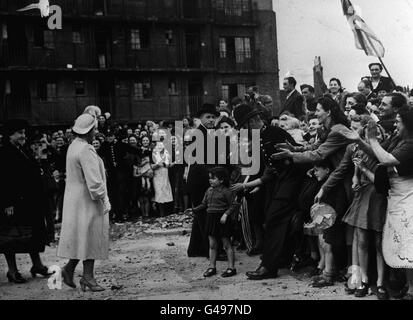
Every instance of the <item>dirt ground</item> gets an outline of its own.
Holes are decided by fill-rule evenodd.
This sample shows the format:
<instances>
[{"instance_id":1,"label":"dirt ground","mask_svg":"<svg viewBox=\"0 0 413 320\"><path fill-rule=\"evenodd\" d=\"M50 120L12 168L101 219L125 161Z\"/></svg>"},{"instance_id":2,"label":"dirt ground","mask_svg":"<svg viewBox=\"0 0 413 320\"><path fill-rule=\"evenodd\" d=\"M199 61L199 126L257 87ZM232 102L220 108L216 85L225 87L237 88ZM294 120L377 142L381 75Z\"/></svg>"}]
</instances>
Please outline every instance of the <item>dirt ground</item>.
<instances>
[{"instance_id":1,"label":"dirt ground","mask_svg":"<svg viewBox=\"0 0 413 320\"><path fill-rule=\"evenodd\" d=\"M308 277L303 274L292 274L287 270L281 270L279 278L259 281L252 281L247 279L245 271L255 270L259 263L259 257L249 257L243 252L237 252L236 268L239 274L230 278L223 278L219 275L206 279L202 275L209 263L206 258L187 258L186 251L189 240L189 234L183 234L189 227L184 221L181 228L153 228L144 232L136 231L136 224L125 226L119 226L117 230L111 231L112 239L109 260L96 263L96 279L106 290L98 293L82 292L78 286L76 290L63 285L62 290L49 290L46 279L39 277L32 279L29 272L31 265L28 255L24 254L18 255L18 265L23 276L30 280L26 284L9 284L5 275L7 270L4 256L0 256L0 300L26 299L31 300L146 300L151 299L174 300L207 300L211 299L248 300L336 300L341 299L352 300L357 298L345 294L343 284L321 289L312 288ZM56 245L52 245L42 255L45 265L57 265L62 267L65 261L56 257ZM218 262L217 267L219 273L225 270L227 262ZM82 269L80 264L76 272L75 280L77 284L81 276ZM377 299L373 294L363 299Z\"/></svg>"}]
</instances>

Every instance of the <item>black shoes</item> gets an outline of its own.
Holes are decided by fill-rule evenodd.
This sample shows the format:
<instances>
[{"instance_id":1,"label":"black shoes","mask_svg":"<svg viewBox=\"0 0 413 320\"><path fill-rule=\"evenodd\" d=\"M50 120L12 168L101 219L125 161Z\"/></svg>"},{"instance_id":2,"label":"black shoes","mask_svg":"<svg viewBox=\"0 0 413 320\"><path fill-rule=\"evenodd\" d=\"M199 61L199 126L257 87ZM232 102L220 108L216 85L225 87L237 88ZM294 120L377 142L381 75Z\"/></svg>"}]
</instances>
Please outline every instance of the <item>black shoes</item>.
<instances>
[{"instance_id":1,"label":"black shoes","mask_svg":"<svg viewBox=\"0 0 413 320\"><path fill-rule=\"evenodd\" d=\"M369 284L364 282L362 282L361 287L356 289L355 293L355 297L361 298L366 296L368 294L369 290Z\"/></svg>"},{"instance_id":2,"label":"black shoes","mask_svg":"<svg viewBox=\"0 0 413 320\"><path fill-rule=\"evenodd\" d=\"M220 275L223 277L231 277L236 275L237 273L235 268L231 269L232 268L227 268L226 271L225 271Z\"/></svg>"},{"instance_id":3,"label":"black shoes","mask_svg":"<svg viewBox=\"0 0 413 320\"><path fill-rule=\"evenodd\" d=\"M216 273L216 268L208 268L203 275L205 277L210 277L216 274L217 272Z\"/></svg>"},{"instance_id":4,"label":"black shoes","mask_svg":"<svg viewBox=\"0 0 413 320\"><path fill-rule=\"evenodd\" d=\"M376 295L379 301L380 300L389 300L389 294L387 290L384 286L378 286L376 290Z\"/></svg>"},{"instance_id":5,"label":"black shoes","mask_svg":"<svg viewBox=\"0 0 413 320\"><path fill-rule=\"evenodd\" d=\"M22 275L18 272L13 273L9 272L7 272L7 277L9 282L10 282L18 284L26 283L27 281L26 279L22 277Z\"/></svg>"},{"instance_id":6,"label":"black shoes","mask_svg":"<svg viewBox=\"0 0 413 320\"><path fill-rule=\"evenodd\" d=\"M278 274L275 270L275 272L271 272L266 269L265 267L261 266L255 271L252 271L246 272L247 277L251 280L260 280L273 278L277 278Z\"/></svg>"},{"instance_id":7,"label":"black shoes","mask_svg":"<svg viewBox=\"0 0 413 320\"><path fill-rule=\"evenodd\" d=\"M36 278L37 273L38 274L44 276L42 277L47 277L51 275L48 272L48 268L44 266L40 267L35 267L33 266L30 271L31 274L33 278Z\"/></svg>"}]
</instances>

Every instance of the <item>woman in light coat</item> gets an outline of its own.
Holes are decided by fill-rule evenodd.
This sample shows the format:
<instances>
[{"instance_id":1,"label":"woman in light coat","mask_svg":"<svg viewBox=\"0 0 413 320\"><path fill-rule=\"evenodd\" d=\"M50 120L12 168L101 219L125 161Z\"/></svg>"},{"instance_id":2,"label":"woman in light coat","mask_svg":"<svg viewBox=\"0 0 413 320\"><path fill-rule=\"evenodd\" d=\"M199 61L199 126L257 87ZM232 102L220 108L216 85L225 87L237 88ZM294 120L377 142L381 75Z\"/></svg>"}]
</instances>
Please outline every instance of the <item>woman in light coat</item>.
<instances>
[{"instance_id":1,"label":"woman in light coat","mask_svg":"<svg viewBox=\"0 0 413 320\"><path fill-rule=\"evenodd\" d=\"M89 114L83 114L77 118L73 130L77 137L68 148L66 171L67 178L64 198L62 227L58 250L58 257L71 259L62 270L63 282L72 288L76 287L73 281L74 272L79 260L83 260L83 276L80 281L81 288L84 292L88 286L92 291L100 291L105 290L94 280L94 259L108 259L109 241L109 222L108 213L110 209L110 204L108 199L104 164L91 144L95 136L96 124L95 118Z\"/></svg>"}]
</instances>

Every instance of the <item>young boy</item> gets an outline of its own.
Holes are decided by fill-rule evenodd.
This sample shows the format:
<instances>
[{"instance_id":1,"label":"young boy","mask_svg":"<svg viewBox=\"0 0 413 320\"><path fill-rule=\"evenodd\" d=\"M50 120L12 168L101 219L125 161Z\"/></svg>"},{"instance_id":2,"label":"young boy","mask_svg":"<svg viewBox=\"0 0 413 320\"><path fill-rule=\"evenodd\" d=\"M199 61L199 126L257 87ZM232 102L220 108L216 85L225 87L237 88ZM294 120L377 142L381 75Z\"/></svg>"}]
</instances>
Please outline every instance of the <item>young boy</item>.
<instances>
[{"instance_id":1,"label":"young boy","mask_svg":"<svg viewBox=\"0 0 413 320\"><path fill-rule=\"evenodd\" d=\"M333 207L337 214L335 222L333 226L323 231L318 240L318 247L320 254L320 259L317 267L318 271L313 273L313 275L319 275L313 279L313 287L319 287L330 286L334 284L334 279L336 272L335 267L333 250L345 244L344 233L344 226L341 220L347 208L344 195L344 186L340 185L335 188L325 197L320 201ZM311 208L314 203L314 198L323 184L327 179L332 171L332 167L329 161L325 160L315 164L311 173L313 177L309 179L302 189L299 199L304 221L310 220L310 212ZM315 246L311 245L311 241L314 245L314 237L309 237L310 245L312 253L311 255L314 260L315 257Z\"/></svg>"}]
</instances>

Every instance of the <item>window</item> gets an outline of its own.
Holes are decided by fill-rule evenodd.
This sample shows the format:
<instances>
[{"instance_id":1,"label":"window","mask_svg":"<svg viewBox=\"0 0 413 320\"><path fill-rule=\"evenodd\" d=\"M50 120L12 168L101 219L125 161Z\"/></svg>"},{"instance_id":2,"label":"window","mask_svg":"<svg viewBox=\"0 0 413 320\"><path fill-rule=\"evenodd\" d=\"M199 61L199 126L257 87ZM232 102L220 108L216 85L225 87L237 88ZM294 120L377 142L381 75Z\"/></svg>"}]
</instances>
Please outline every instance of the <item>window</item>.
<instances>
[{"instance_id":1,"label":"window","mask_svg":"<svg viewBox=\"0 0 413 320\"><path fill-rule=\"evenodd\" d=\"M250 38L244 38L236 37L235 40L236 61L238 63L242 63L247 59L251 59L252 55L251 53L251 49Z\"/></svg>"},{"instance_id":2,"label":"window","mask_svg":"<svg viewBox=\"0 0 413 320\"><path fill-rule=\"evenodd\" d=\"M176 79L169 79L168 87L168 91L169 95L178 95L177 83Z\"/></svg>"},{"instance_id":3,"label":"window","mask_svg":"<svg viewBox=\"0 0 413 320\"><path fill-rule=\"evenodd\" d=\"M122 97L130 97L130 86L129 82L125 81L118 81L120 82L116 85L117 95L117 96Z\"/></svg>"},{"instance_id":4,"label":"window","mask_svg":"<svg viewBox=\"0 0 413 320\"><path fill-rule=\"evenodd\" d=\"M237 86L238 96L240 97L244 97L244 96L246 92L246 85L244 84L238 84Z\"/></svg>"},{"instance_id":5,"label":"window","mask_svg":"<svg viewBox=\"0 0 413 320\"><path fill-rule=\"evenodd\" d=\"M53 31L49 30L45 30L43 31L44 35L44 47L51 49L54 49L55 47L54 40L54 36Z\"/></svg>"},{"instance_id":6,"label":"window","mask_svg":"<svg viewBox=\"0 0 413 320\"><path fill-rule=\"evenodd\" d=\"M217 0L216 5L217 9L219 10L223 10L225 11L225 15L234 16L241 16L245 12L250 12L251 10L251 1L249 0Z\"/></svg>"},{"instance_id":7,"label":"window","mask_svg":"<svg viewBox=\"0 0 413 320\"><path fill-rule=\"evenodd\" d=\"M229 101L229 85L222 85L221 88L221 98L227 101Z\"/></svg>"},{"instance_id":8,"label":"window","mask_svg":"<svg viewBox=\"0 0 413 320\"><path fill-rule=\"evenodd\" d=\"M227 47L226 38L220 37L219 40L219 46L220 58L226 58L227 56Z\"/></svg>"},{"instance_id":9,"label":"window","mask_svg":"<svg viewBox=\"0 0 413 320\"><path fill-rule=\"evenodd\" d=\"M4 21L2 24L2 39L7 39L8 37L8 32L7 25Z\"/></svg>"},{"instance_id":10,"label":"window","mask_svg":"<svg viewBox=\"0 0 413 320\"><path fill-rule=\"evenodd\" d=\"M77 44L82 43L84 42L80 26L73 25L72 28L72 42Z\"/></svg>"},{"instance_id":11,"label":"window","mask_svg":"<svg viewBox=\"0 0 413 320\"><path fill-rule=\"evenodd\" d=\"M174 36L173 30L166 30L165 33L165 37L166 43L167 45L171 45L173 44Z\"/></svg>"},{"instance_id":12,"label":"window","mask_svg":"<svg viewBox=\"0 0 413 320\"><path fill-rule=\"evenodd\" d=\"M139 29L132 29L131 32L131 48L134 50L141 49L140 34L140 33Z\"/></svg>"},{"instance_id":13,"label":"window","mask_svg":"<svg viewBox=\"0 0 413 320\"><path fill-rule=\"evenodd\" d=\"M139 81L134 83L133 94L134 99L137 100L144 99L148 99L152 97L152 91L150 79L144 79L146 80Z\"/></svg>"},{"instance_id":14,"label":"window","mask_svg":"<svg viewBox=\"0 0 413 320\"><path fill-rule=\"evenodd\" d=\"M75 90L75 94L78 95L84 95L85 93L85 84L84 80L77 80L75 81L74 82Z\"/></svg>"},{"instance_id":15,"label":"window","mask_svg":"<svg viewBox=\"0 0 413 320\"><path fill-rule=\"evenodd\" d=\"M131 49L133 50L137 50L141 49L146 48L149 46L149 32L148 30L143 28L138 28L140 29L131 29Z\"/></svg>"},{"instance_id":16,"label":"window","mask_svg":"<svg viewBox=\"0 0 413 320\"><path fill-rule=\"evenodd\" d=\"M224 8L224 0L216 0L216 9L219 10L223 10Z\"/></svg>"},{"instance_id":17,"label":"window","mask_svg":"<svg viewBox=\"0 0 413 320\"><path fill-rule=\"evenodd\" d=\"M55 101L57 97L57 84L54 82L39 82L38 87L38 97L39 97L41 101Z\"/></svg>"}]
</instances>

